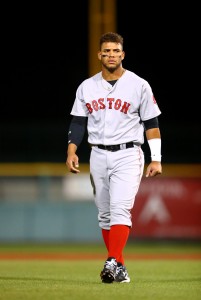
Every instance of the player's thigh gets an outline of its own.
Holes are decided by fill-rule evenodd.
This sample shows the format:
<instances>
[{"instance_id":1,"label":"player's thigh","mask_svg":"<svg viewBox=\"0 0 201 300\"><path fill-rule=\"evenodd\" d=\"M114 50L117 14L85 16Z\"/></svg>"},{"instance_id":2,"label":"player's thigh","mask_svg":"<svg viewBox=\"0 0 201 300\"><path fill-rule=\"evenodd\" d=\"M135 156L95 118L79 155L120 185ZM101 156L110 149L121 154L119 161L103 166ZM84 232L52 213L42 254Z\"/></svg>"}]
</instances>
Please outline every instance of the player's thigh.
<instances>
[{"instance_id":1,"label":"player's thigh","mask_svg":"<svg viewBox=\"0 0 201 300\"><path fill-rule=\"evenodd\" d=\"M124 154L121 158L121 163L117 164L114 170L111 174L110 179L110 194L111 208L116 207L127 209L131 209L134 204L135 198L139 188L142 176L144 167L144 156L140 148L140 152L136 151L138 150L133 151L129 149L126 149Z\"/></svg>"},{"instance_id":2,"label":"player's thigh","mask_svg":"<svg viewBox=\"0 0 201 300\"><path fill-rule=\"evenodd\" d=\"M90 172L92 184L94 192L94 195L95 203L100 211L109 211L110 209L109 185L109 180L107 168L106 153L105 151L99 151L101 150L94 148L96 149L92 149L90 157Z\"/></svg>"}]
</instances>

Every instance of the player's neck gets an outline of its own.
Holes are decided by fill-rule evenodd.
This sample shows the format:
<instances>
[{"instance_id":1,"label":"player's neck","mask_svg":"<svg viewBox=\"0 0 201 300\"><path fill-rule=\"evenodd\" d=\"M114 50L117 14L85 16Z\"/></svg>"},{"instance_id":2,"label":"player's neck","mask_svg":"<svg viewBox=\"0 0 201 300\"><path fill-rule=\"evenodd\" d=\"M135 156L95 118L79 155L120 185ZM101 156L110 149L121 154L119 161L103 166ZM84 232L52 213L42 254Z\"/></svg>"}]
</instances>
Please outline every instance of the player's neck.
<instances>
[{"instance_id":1,"label":"player's neck","mask_svg":"<svg viewBox=\"0 0 201 300\"><path fill-rule=\"evenodd\" d=\"M117 80L124 74L125 70L123 67L121 67L119 68L113 72L111 72L108 70L104 68L102 70L102 76L105 80L110 81Z\"/></svg>"}]
</instances>

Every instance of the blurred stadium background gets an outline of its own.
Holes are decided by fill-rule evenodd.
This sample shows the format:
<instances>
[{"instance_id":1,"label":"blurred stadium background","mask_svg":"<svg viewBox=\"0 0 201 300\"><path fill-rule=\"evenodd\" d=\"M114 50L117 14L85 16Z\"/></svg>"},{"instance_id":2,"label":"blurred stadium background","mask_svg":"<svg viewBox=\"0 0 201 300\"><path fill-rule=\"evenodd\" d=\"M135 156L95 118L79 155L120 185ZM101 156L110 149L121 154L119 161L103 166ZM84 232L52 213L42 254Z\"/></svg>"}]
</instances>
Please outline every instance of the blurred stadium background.
<instances>
[{"instance_id":1,"label":"blurred stadium background","mask_svg":"<svg viewBox=\"0 0 201 300\"><path fill-rule=\"evenodd\" d=\"M152 180L143 178L133 211L133 226L130 236L130 240L145 239L184 239L201 240L201 154L200 121L196 107L197 96L189 77L196 63L196 49L190 33L197 25L191 22L192 29L186 22L185 14L177 14L176 8L166 7L166 13L161 9L138 4L134 10L132 1L114 0L84 0L71 3L71 8L65 9L61 6L27 7L23 14L19 4L11 10L5 6L4 13L2 43L3 47L2 64L0 127L0 242L90 242L102 240L97 222L97 211L94 203L89 176L87 135L79 149L81 174L77 175L69 174L65 165L67 140L67 131L70 120L70 111L74 100L76 87L81 81L99 70L96 56L100 34L107 31L117 31L124 36L126 56L124 66L148 80L152 87L157 101L162 111L162 115L159 119L162 135L163 175ZM149 150L146 142L143 146L147 163L149 159ZM192 12L188 9L188 16ZM187 8L183 7L184 13Z\"/></svg>"}]
</instances>

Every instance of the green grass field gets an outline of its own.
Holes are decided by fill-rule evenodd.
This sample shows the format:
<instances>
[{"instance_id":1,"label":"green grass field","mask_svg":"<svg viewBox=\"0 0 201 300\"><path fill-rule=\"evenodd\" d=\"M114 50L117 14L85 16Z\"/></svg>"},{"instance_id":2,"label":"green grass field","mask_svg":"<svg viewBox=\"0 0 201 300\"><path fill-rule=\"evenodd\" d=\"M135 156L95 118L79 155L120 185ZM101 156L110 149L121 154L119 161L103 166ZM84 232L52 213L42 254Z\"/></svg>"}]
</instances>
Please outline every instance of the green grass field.
<instances>
[{"instance_id":1,"label":"green grass field","mask_svg":"<svg viewBox=\"0 0 201 300\"><path fill-rule=\"evenodd\" d=\"M127 284L121 284L117 283L109 284L105 284L101 283L99 275L103 265L106 253L102 244L84 244L38 245L34 244L20 245L0 245L0 299L6 300L27 299L42 299L46 300L53 299L57 300L62 299L83 300L87 299L108 300L115 299L120 300L139 299L164 300L169 299L196 300L201 299L201 243L190 243L186 242L180 243L163 242L155 243L128 243L125 250L125 262L131 278L131 283ZM80 259L67 258L63 259L62 254L68 255L73 254ZM22 257L26 254L32 254L36 255L31 259ZM11 258L3 259L1 255L10 255ZM48 254L56 254L52 259L48 259ZM85 254L90 254L91 258L81 258ZM37 256L42 253L44 258ZM20 257L14 257L17 253ZM101 258L97 259L98 254ZM144 257L140 257L143 253Z\"/></svg>"}]
</instances>

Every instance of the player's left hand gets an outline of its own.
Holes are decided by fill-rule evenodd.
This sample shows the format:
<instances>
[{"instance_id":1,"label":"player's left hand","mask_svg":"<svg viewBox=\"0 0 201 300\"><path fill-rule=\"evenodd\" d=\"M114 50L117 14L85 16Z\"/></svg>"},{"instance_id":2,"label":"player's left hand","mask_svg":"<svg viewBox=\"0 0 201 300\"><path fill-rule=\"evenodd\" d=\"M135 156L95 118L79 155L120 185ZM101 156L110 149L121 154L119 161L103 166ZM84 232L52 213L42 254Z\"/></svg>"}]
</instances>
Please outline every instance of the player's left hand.
<instances>
[{"instance_id":1,"label":"player's left hand","mask_svg":"<svg viewBox=\"0 0 201 300\"><path fill-rule=\"evenodd\" d=\"M153 177L157 175L162 174L162 168L161 163L156 161L152 161L148 166L146 172L146 177Z\"/></svg>"}]
</instances>

